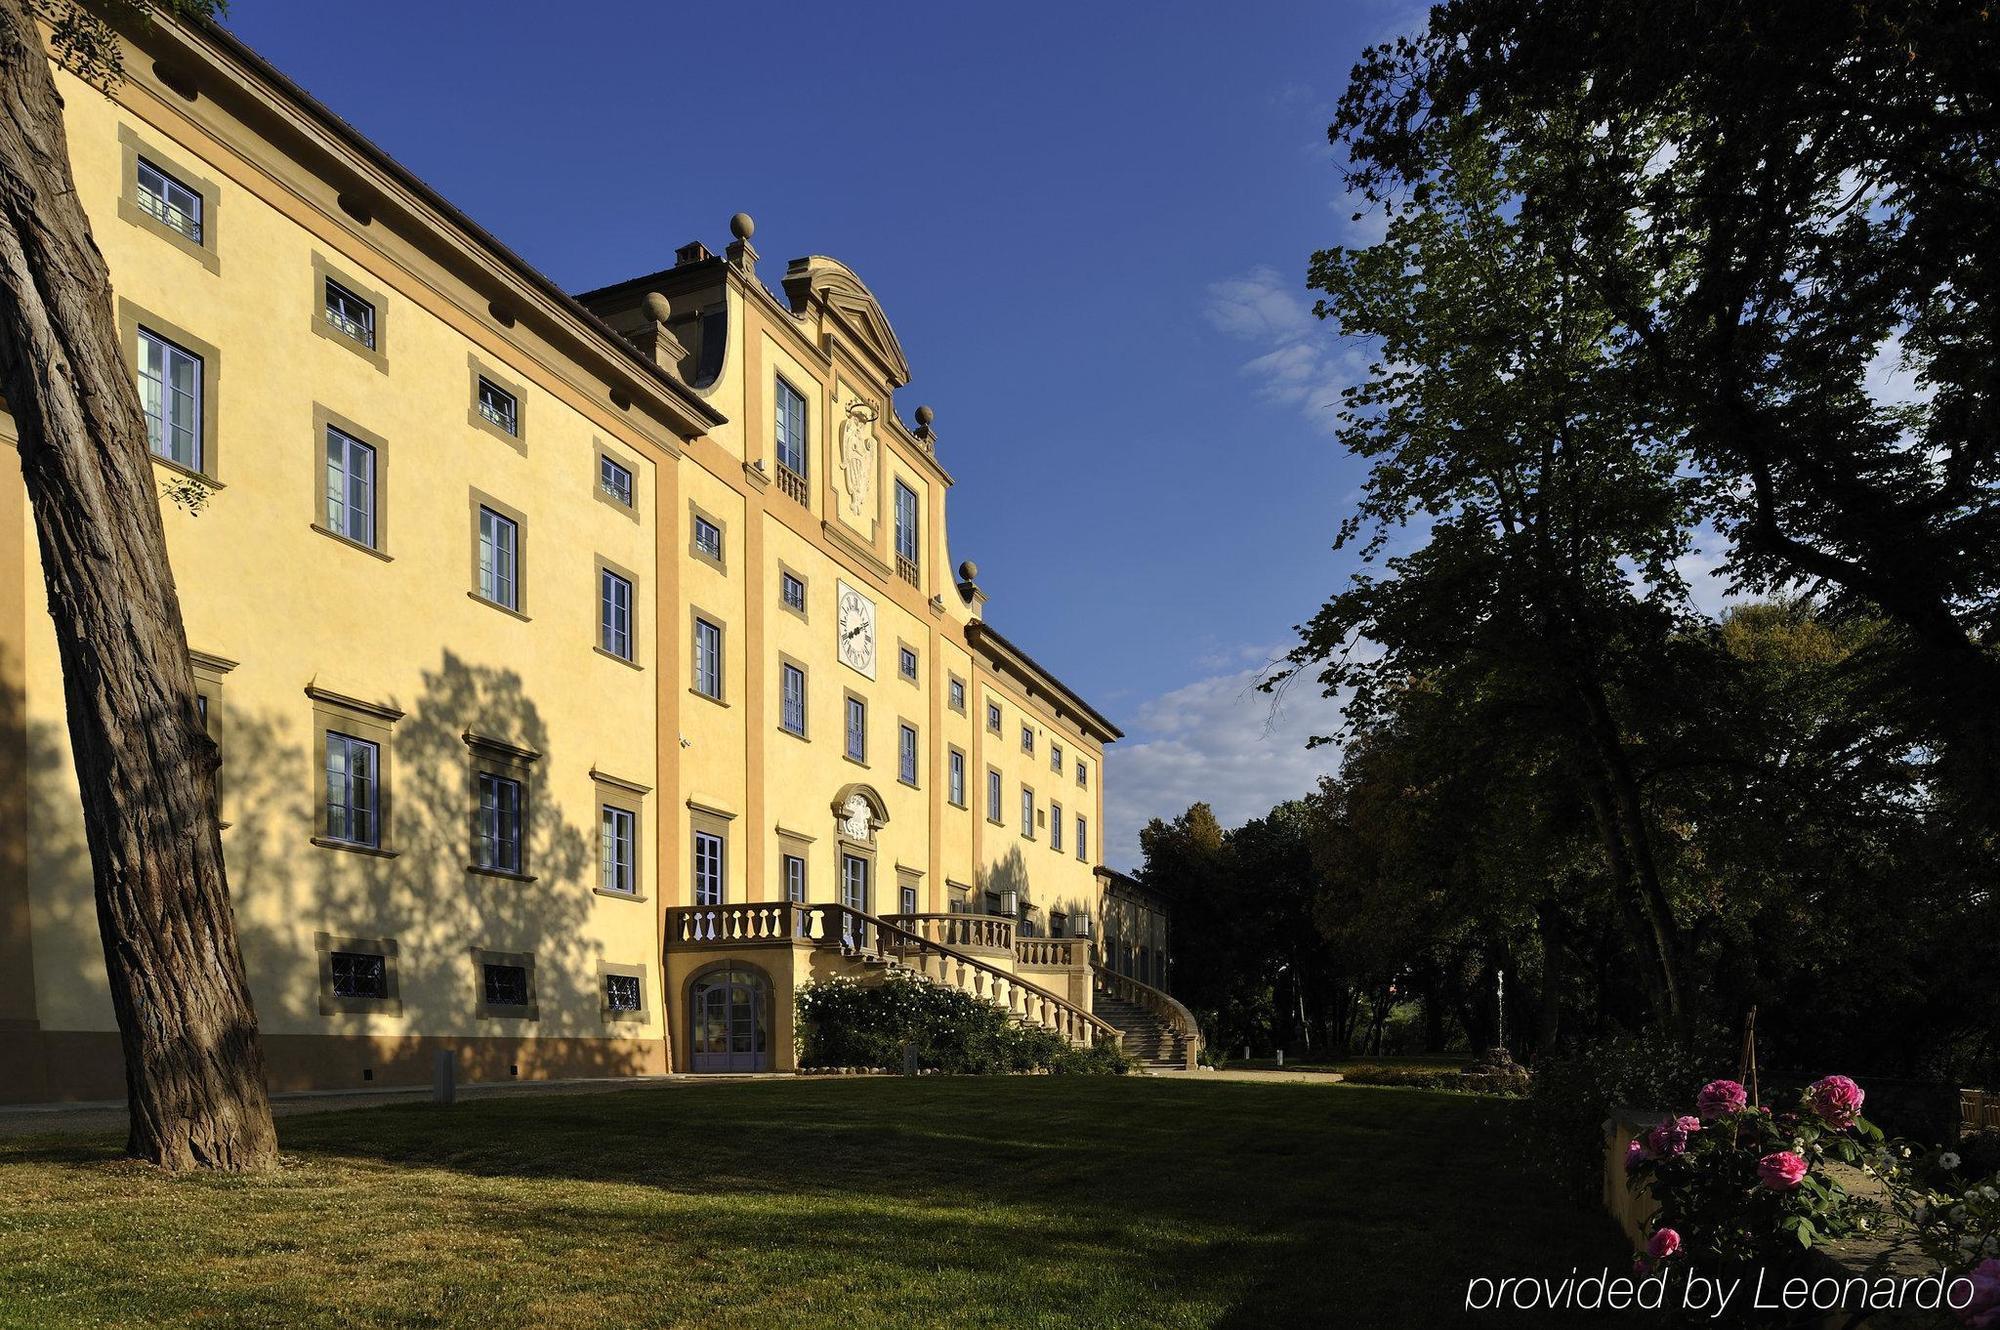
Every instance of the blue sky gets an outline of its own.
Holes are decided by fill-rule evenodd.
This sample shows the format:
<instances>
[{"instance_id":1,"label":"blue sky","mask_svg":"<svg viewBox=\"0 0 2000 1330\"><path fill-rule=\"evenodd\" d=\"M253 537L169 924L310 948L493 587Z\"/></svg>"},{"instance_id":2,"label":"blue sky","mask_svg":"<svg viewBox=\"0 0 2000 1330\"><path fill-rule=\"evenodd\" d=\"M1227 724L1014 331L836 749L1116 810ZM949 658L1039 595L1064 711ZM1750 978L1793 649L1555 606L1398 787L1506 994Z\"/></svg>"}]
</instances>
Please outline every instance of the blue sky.
<instances>
[{"instance_id":1,"label":"blue sky","mask_svg":"<svg viewBox=\"0 0 2000 1330\"><path fill-rule=\"evenodd\" d=\"M350 0L334 7L234 0L231 29L550 276L575 291L669 265L674 247L696 238L720 249L731 212L751 212L767 269L809 252L847 261L881 298L914 368L898 409L934 406L942 458L958 479L951 512L952 558L979 562L991 621L1127 729L1107 768L1106 860L1135 867L1137 825L1204 797L1231 823L1308 788L1332 751L1304 752L1304 735L1331 724L1326 703L1296 693L1278 714L1247 682L1347 571L1330 542L1360 475L1331 437L1332 405L1360 359L1309 316L1303 270L1313 249L1355 238L1324 128L1360 48L1415 22L1420 9L1401 0L1266 4L736 5L724 9L609 0L556 12L543 3L419 4Z\"/></svg>"}]
</instances>

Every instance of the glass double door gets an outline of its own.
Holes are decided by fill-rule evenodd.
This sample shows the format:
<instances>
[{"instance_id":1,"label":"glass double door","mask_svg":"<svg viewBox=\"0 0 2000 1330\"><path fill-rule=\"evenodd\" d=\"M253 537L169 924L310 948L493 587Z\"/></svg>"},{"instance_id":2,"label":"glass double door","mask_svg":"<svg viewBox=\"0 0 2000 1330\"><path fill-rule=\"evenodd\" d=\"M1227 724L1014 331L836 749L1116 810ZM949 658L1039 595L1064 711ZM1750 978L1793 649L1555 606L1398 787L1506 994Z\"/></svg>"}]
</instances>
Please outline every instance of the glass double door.
<instances>
[{"instance_id":1,"label":"glass double door","mask_svg":"<svg viewBox=\"0 0 2000 1330\"><path fill-rule=\"evenodd\" d=\"M732 969L711 973L696 980L690 990L691 1033L690 1066L694 1072L752 1072L770 1069L767 987L762 977L749 971Z\"/></svg>"}]
</instances>

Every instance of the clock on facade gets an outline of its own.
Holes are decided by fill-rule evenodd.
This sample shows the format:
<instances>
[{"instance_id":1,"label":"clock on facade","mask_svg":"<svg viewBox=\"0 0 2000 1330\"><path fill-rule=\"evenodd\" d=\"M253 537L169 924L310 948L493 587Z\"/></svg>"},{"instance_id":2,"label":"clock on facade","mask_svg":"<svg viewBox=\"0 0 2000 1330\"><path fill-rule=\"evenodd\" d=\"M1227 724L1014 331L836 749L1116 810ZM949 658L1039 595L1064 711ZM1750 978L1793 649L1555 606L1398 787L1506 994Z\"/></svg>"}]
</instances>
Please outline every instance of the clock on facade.
<instances>
[{"instance_id":1,"label":"clock on facade","mask_svg":"<svg viewBox=\"0 0 2000 1330\"><path fill-rule=\"evenodd\" d=\"M839 655L845 664L873 680L876 669L875 604L870 598L843 582L837 583L837 624Z\"/></svg>"}]
</instances>

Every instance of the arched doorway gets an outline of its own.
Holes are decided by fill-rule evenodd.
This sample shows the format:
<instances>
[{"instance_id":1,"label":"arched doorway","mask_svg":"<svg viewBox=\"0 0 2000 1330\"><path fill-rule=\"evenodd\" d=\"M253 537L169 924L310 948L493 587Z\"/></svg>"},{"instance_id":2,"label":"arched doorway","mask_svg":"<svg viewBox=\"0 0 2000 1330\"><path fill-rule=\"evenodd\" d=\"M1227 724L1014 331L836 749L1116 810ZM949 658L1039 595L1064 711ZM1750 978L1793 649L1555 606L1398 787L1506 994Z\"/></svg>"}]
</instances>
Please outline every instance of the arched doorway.
<instances>
[{"instance_id":1,"label":"arched doorway","mask_svg":"<svg viewBox=\"0 0 2000 1330\"><path fill-rule=\"evenodd\" d=\"M690 981L688 1007L690 1016L689 1067L694 1072L752 1072L770 1069L770 984L762 974L747 967L727 966L698 974Z\"/></svg>"}]
</instances>

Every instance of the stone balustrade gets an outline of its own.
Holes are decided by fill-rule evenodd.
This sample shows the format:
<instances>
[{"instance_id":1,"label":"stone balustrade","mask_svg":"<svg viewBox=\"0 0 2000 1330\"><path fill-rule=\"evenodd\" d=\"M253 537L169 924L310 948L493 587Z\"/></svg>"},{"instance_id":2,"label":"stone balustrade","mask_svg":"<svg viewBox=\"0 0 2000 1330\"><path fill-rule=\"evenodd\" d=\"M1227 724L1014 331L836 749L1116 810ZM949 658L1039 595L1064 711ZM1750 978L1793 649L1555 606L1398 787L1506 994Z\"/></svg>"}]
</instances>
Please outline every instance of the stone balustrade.
<instances>
[{"instance_id":1,"label":"stone balustrade","mask_svg":"<svg viewBox=\"0 0 2000 1330\"><path fill-rule=\"evenodd\" d=\"M1078 968L1090 966L1092 960L1090 938L1073 938L1024 937L1014 939L1013 950L1018 965L1046 968Z\"/></svg>"},{"instance_id":2,"label":"stone balustrade","mask_svg":"<svg viewBox=\"0 0 2000 1330\"><path fill-rule=\"evenodd\" d=\"M1015 946L1015 923L1007 916L966 913L924 913L886 916L885 922L917 934L930 941L967 951L1011 954Z\"/></svg>"}]
</instances>

